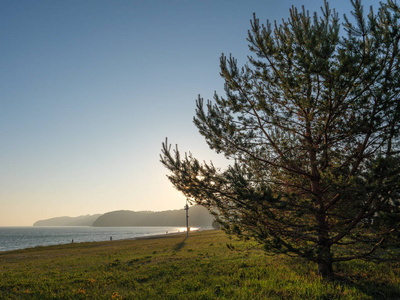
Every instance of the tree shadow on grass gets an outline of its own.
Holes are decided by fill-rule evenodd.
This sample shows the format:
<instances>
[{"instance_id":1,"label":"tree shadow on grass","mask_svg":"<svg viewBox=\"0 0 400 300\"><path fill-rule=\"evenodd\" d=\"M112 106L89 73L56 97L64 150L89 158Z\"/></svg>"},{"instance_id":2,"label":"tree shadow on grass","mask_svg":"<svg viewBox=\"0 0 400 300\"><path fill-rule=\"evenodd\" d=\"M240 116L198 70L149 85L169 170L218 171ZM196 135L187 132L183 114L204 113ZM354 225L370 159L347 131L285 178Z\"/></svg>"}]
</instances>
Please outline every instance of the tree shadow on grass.
<instances>
[{"instance_id":1,"label":"tree shadow on grass","mask_svg":"<svg viewBox=\"0 0 400 300\"><path fill-rule=\"evenodd\" d=\"M175 251L179 251L185 246L185 242L187 238L186 236L183 241L175 245L173 249Z\"/></svg>"},{"instance_id":2,"label":"tree shadow on grass","mask_svg":"<svg viewBox=\"0 0 400 300\"><path fill-rule=\"evenodd\" d=\"M379 275L387 270L382 266L365 266L363 262L352 261L354 262L347 264L335 264L334 269L335 273L334 277L327 281L327 284L334 285L339 289L343 289L356 290L358 295L364 295L364 298L373 299L400 299L400 286L397 279L399 268L397 264L395 266L388 264L387 269L391 271L391 275ZM306 262L300 258L293 258L289 259L283 259L294 272L301 276L307 274L312 274L317 276L316 271L315 264L311 262ZM391 266L394 268L390 270Z\"/></svg>"},{"instance_id":3,"label":"tree shadow on grass","mask_svg":"<svg viewBox=\"0 0 400 300\"><path fill-rule=\"evenodd\" d=\"M383 282L378 282L375 280L369 280L363 276L351 275L350 276L336 275L334 279L334 282L338 283L344 286L354 288L367 295L372 297L374 299L400 299L400 288L399 286Z\"/></svg>"}]
</instances>

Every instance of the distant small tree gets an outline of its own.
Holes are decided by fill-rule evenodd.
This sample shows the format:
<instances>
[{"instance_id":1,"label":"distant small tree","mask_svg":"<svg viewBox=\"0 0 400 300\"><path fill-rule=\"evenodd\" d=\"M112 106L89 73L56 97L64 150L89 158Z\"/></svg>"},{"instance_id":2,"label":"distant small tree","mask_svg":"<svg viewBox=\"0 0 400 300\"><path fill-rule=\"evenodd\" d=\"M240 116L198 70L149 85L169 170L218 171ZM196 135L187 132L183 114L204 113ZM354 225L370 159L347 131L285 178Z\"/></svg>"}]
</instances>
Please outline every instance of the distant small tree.
<instances>
[{"instance_id":1,"label":"distant small tree","mask_svg":"<svg viewBox=\"0 0 400 300\"><path fill-rule=\"evenodd\" d=\"M254 15L248 36L249 48L255 56L248 58L248 64L239 69L235 58L222 56L220 60L221 75L225 81L226 97L214 96L214 101L205 102L199 97L194 122L210 147L233 162L226 170L217 169L212 163L201 163L188 153L182 159L177 147L172 152L167 140L163 145L161 161L171 172L169 178L173 185L193 201L217 213L218 221L227 232L246 238L253 238L264 245L267 250L301 257L317 263L319 274L326 278L333 276L333 263L355 259L386 260L399 259L400 193L400 117L399 6L391 0L381 5L375 14L372 9L365 17L360 0L352 0L354 24L345 15L342 32L337 13L325 2L321 16L311 15L304 8L300 11L292 7L288 20L281 25L261 24Z\"/></svg>"}]
</instances>

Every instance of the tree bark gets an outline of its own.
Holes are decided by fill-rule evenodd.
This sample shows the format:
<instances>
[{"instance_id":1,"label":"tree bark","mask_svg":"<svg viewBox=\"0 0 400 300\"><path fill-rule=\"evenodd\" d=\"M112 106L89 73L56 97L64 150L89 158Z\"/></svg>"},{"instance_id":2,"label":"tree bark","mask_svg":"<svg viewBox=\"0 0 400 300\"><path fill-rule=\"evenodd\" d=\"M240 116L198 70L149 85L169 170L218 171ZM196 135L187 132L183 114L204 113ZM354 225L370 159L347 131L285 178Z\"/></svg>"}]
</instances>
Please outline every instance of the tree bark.
<instances>
[{"instance_id":1,"label":"tree bark","mask_svg":"<svg viewBox=\"0 0 400 300\"><path fill-rule=\"evenodd\" d=\"M319 263L318 261L318 274L324 278L325 279L329 279L333 278L334 273L333 272L332 261L327 261L329 262L324 261L320 261Z\"/></svg>"},{"instance_id":2,"label":"tree bark","mask_svg":"<svg viewBox=\"0 0 400 300\"><path fill-rule=\"evenodd\" d=\"M330 246L322 245L318 247L317 261L318 267L318 274L324 278L325 279L330 279L334 276L333 268L332 263L333 265L332 255L330 250Z\"/></svg>"}]
</instances>

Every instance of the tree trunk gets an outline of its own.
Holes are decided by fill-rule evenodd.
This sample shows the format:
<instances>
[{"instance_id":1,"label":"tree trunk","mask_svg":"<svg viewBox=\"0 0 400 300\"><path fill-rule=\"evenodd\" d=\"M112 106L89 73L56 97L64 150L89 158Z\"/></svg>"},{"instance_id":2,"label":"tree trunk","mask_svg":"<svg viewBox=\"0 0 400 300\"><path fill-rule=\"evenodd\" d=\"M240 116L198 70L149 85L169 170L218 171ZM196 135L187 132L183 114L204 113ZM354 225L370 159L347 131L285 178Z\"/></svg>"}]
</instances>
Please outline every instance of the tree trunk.
<instances>
[{"instance_id":1,"label":"tree trunk","mask_svg":"<svg viewBox=\"0 0 400 300\"><path fill-rule=\"evenodd\" d=\"M334 275L332 266L332 262L331 260L329 261L319 261L318 264L318 274L324 278L325 279L331 279L333 276Z\"/></svg>"},{"instance_id":2,"label":"tree trunk","mask_svg":"<svg viewBox=\"0 0 400 300\"><path fill-rule=\"evenodd\" d=\"M330 252L330 248L331 247L323 245L325 246L319 246L317 258L318 270L318 274L324 278L325 279L330 279L334 276L333 270L332 263L333 265L331 250Z\"/></svg>"},{"instance_id":3,"label":"tree trunk","mask_svg":"<svg viewBox=\"0 0 400 300\"><path fill-rule=\"evenodd\" d=\"M333 277L333 268L332 266L333 262L331 250L331 245L329 239L329 229L327 221L327 216L319 186L319 182L317 178L311 182L312 186L312 190L316 196L317 204L318 208L316 216L318 236L316 261L318 265L318 274L324 278L328 280Z\"/></svg>"}]
</instances>

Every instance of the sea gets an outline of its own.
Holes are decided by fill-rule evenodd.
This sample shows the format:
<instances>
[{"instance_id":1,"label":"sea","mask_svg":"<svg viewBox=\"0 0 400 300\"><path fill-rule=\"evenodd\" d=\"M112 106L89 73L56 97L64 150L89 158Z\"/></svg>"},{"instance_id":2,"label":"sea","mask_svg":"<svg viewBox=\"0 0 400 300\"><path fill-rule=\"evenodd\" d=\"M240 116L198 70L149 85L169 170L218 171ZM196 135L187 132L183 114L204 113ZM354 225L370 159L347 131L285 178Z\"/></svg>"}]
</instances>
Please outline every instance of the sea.
<instances>
[{"instance_id":1,"label":"sea","mask_svg":"<svg viewBox=\"0 0 400 300\"><path fill-rule=\"evenodd\" d=\"M160 235L170 233L174 233L186 231L186 228L176 227L81 227L76 226L72 227L0 227L0 251L7 251L44 246L64 244L73 243L106 241L115 240L132 239L145 236Z\"/></svg>"}]
</instances>

